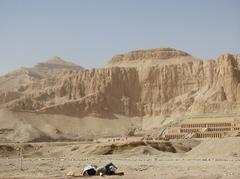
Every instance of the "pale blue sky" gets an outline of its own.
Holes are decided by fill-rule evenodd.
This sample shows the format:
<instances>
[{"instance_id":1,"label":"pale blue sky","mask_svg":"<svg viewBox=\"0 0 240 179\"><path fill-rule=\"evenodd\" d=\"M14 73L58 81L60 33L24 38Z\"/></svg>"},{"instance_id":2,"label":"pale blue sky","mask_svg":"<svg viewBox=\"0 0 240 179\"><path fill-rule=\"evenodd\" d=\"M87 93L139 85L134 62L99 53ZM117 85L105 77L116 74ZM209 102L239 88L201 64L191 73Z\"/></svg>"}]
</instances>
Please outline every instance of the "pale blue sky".
<instances>
[{"instance_id":1,"label":"pale blue sky","mask_svg":"<svg viewBox=\"0 0 240 179\"><path fill-rule=\"evenodd\" d=\"M1 74L14 69L20 66L30 66L56 55L64 59L68 59L86 68L99 67L103 66L113 55L131 50L144 48L173 47L187 52L197 57L204 58L215 58L221 54L226 52L235 53L240 53L240 0L165 0L167 1L156 0L66 0L0 0L0 72Z\"/></svg>"}]
</instances>

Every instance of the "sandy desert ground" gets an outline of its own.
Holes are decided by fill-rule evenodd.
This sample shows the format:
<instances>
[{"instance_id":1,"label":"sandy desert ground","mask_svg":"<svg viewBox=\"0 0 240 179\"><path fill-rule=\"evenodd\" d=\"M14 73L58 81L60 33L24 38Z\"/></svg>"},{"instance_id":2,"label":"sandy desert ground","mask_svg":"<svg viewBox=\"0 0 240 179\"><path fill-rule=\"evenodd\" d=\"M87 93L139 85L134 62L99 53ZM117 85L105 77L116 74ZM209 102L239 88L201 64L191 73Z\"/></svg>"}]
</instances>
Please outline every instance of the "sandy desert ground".
<instances>
[{"instance_id":1,"label":"sandy desert ground","mask_svg":"<svg viewBox=\"0 0 240 179\"><path fill-rule=\"evenodd\" d=\"M103 166L111 161L118 167L118 171L122 171L126 174L123 176L104 176L108 178L171 178L220 178L236 179L240 177L240 138L211 139L195 140L191 139L185 140L161 141L142 141L130 138L124 141L108 141L101 140L90 142L66 142L26 143L21 145L23 149L23 154L22 171L20 168L20 161L17 149L21 144L9 144L5 143L0 145L0 178L54 178L70 178L66 173L73 172L77 176L71 178L80 178L83 168L88 164L95 164L98 166ZM102 178L100 177L92 177L95 178Z\"/></svg>"}]
</instances>

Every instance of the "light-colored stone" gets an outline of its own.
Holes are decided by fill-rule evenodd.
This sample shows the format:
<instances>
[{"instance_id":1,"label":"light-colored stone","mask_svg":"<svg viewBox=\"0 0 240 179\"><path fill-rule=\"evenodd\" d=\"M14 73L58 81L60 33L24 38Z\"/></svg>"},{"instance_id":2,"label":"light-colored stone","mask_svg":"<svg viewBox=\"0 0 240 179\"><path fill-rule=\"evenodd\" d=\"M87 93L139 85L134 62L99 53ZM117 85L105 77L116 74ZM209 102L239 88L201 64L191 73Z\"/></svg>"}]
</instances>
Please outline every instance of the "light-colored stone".
<instances>
[{"instance_id":1,"label":"light-colored stone","mask_svg":"<svg viewBox=\"0 0 240 179\"><path fill-rule=\"evenodd\" d=\"M75 173L72 171L70 171L65 175L70 176L75 176Z\"/></svg>"},{"instance_id":2,"label":"light-colored stone","mask_svg":"<svg viewBox=\"0 0 240 179\"><path fill-rule=\"evenodd\" d=\"M220 112L224 111L229 113L240 110L235 106L240 103L239 98L240 71L239 66L239 56L228 54L222 55L216 60L207 60L203 61L195 59L188 54L184 52L168 49L152 49L150 50L136 51L121 55L121 60L115 57L107 64L108 68L74 71L65 71L45 79L27 84L25 88L17 91L7 91L1 94L1 99L2 107L6 107L14 110L35 111L44 113L61 114L80 117L94 113L99 116L108 117L114 114L119 114L129 116L154 116L171 115L177 113L199 113ZM142 60L152 61L153 60L164 61L164 65L154 65L123 67L117 67L119 60L125 64L132 63L142 63ZM171 59L179 61L177 63L171 63ZM186 61L181 58L191 58L191 60Z\"/></svg>"},{"instance_id":3,"label":"light-colored stone","mask_svg":"<svg viewBox=\"0 0 240 179\"><path fill-rule=\"evenodd\" d=\"M217 114L221 113L228 114L240 112L240 55L225 54L214 60L203 60L197 59L185 52L168 48L160 49L139 50L116 56L111 59L104 68L85 70L71 63L65 62L56 57L47 62L41 63L32 68L23 68L7 75L0 77L0 109L7 109L13 111L19 111L68 116L80 118L91 116L98 117L102 119L115 119L117 115L128 117L139 117L147 124L146 119L158 116L161 121L155 123L160 124L165 121L165 117L179 116L190 114L207 114L212 113ZM45 126L40 129L51 131L51 136L60 136L61 132L55 127ZM88 134L94 136L96 131L89 130ZM110 133L108 128L106 134ZM104 126L101 131L105 130Z\"/></svg>"}]
</instances>

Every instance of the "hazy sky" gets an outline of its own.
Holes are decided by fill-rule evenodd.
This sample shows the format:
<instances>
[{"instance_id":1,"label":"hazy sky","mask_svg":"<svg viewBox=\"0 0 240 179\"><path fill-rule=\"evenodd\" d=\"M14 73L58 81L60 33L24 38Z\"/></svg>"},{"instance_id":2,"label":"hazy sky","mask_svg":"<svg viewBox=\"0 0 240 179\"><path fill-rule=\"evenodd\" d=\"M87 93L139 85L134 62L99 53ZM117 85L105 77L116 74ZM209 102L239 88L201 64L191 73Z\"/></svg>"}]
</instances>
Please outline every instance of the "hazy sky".
<instances>
[{"instance_id":1,"label":"hazy sky","mask_svg":"<svg viewBox=\"0 0 240 179\"><path fill-rule=\"evenodd\" d=\"M204 58L215 58L225 52L240 53L240 0L164 0L166 1L157 0L67 0L0 0L0 74L7 72L21 66L25 66L29 67L41 61L46 60L54 56L58 56L88 68L103 66L112 55L142 48L173 47L187 52L197 57Z\"/></svg>"}]
</instances>

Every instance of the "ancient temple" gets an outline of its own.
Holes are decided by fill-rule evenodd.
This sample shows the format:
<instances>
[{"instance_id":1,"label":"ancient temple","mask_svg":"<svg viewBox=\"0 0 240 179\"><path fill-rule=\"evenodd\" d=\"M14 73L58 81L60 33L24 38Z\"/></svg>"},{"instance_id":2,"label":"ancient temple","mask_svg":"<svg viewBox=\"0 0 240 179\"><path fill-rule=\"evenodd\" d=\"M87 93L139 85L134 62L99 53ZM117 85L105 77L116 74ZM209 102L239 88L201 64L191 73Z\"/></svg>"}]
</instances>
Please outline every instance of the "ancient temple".
<instances>
[{"instance_id":1,"label":"ancient temple","mask_svg":"<svg viewBox=\"0 0 240 179\"><path fill-rule=\"evenodd\" d=\"M168 139L200 138L216 138L229 137L240 136L240 120L239 118L229 117L217 117L215 118L197 118L189 119L185 121L181 124L177 126L173 126L166 129L165 133L163 134L163 138Z\"/></svg>"}]
</instances>

